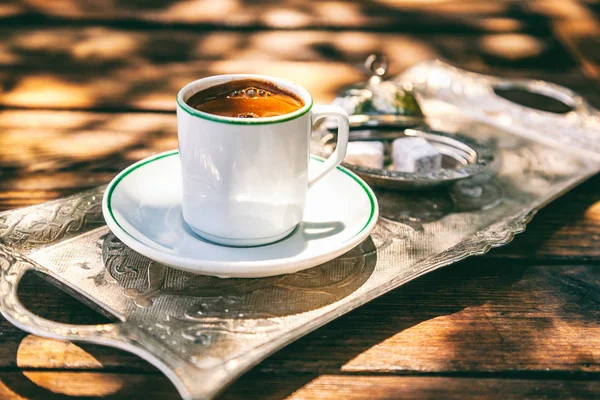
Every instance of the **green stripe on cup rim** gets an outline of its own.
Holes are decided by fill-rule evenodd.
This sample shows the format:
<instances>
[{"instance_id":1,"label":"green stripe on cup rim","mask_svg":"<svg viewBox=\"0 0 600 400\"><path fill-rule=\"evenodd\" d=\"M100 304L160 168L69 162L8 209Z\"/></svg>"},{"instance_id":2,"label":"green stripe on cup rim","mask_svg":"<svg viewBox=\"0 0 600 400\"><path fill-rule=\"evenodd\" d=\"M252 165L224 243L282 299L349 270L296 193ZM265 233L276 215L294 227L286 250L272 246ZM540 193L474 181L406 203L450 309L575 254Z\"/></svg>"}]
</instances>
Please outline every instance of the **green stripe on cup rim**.
<instances>
[{"instance_id":1,"label":"green stripe on cup rim","mask_svg":"<svg viewBox=\"0 0 600 400\"><path fill-rule=\"evenodd\" d=\"M306 104L301 108L291 113L278 116L253 119L236 118L220 116L200 111L190 106L179 98L179 96L176 96L176 100L179 107L181 109L190 115L215 122L238 125L260 125L280 123L292 120L302 116L309 112L312 109L313 103L312 97L310 97L310 102Z\"/></svg>"},{"instance_id":2,"label":"green stripe on cup rim","mask_svg":"<svg viewBox=\"0 0 600 400\"><path fill-rule=\"evenodd\" d=\"M120 182L128 175L138 169L152 162L175 155L179 155L179 150L172 150L167 152L158 154L139 161L126 168L117 175L107 188L108 191L106 204L111 218L120 229L129 236L138 241L136 237L123 228L114 215L112 207L112 196L114 191ZM376 205L375 196L370 187L358 176L349 170L341 166L337 166L336 168L351 178L360 185L367 195L369 199L371 208L369 217L367 221L360 231L346 241L350 240L362 233L371 223L375 214ZM310 158L316 161L323 163L325 159L310 154Z\"/></svg>"}]
</instances>

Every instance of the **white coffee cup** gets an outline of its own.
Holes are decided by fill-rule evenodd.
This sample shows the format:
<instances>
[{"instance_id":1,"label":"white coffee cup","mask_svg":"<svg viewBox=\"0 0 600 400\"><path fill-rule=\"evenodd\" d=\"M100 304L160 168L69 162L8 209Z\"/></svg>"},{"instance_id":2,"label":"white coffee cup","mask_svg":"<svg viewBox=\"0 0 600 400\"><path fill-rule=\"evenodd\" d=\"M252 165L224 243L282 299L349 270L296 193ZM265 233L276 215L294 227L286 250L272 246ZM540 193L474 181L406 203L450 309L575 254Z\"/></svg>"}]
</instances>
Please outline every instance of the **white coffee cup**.
<instances>
[{"instance_id":1,"label":"white coffee cup","mask_svg":"<svg viewBox=\"0 0 600 400\"><path fill-rule=\"evenodd\" d=\"M302 220L308 188L341 163L346 153L349 130L347 113L341 108L333 105L313 106L313 101L307 90L289 81L268 76L244 74L210 76L191 82L182 88L177 95L177 115L179 148L183 179L183 217L190 228L201 237L215 243L234 246L255 246L275 242L289 235ZM273 117L247 119L220 116L199 111L185 103L189 98L198 92L216 85L243 79L252 79L269 82L298 96L304 103L303 107L291 113ZM315 171L308 172L310 136L314 122L325 117L335 117L338 122L337 147L333 154Z\"/></svg>"}]
</instances>

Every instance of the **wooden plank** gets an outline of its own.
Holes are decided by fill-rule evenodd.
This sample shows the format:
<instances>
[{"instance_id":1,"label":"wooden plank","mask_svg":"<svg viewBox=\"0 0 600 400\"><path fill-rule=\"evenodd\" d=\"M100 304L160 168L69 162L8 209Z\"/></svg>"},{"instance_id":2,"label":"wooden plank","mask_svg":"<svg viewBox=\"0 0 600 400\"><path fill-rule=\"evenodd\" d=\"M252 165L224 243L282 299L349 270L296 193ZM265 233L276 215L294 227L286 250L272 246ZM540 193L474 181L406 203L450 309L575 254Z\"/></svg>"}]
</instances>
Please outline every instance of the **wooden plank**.
<instances>
[{"instance_id":1,"label":"wooden plank","mask_svg":"<svg viewBox=\"0 0 600 400\"><path fill-rule=\"evenodd\" d=\"M122 3L102 2L91 4L85 1L56 0L50 3L38 0L23 2L9 0L8 4L0 9L0 17L5 17L4 24L82 24L99 23L115 25L119 24L146 28L171 27L194 29L208 29L218 27L233 29L298 29L302 28L337 29L355 29L404 31L471 32L513 32L517 31L548 32L548 20L546 16L534 13L516 2L497 0L483 2L475 0L430 0L424 5L413 0L389 0L373 2L354 0L341 2L333 0L300 2L291 0L273 2L224 0L216 3L208 0L199 0L135 3Z\"/></svg>"},{"instance_id":2,"label":"wooden plank","mask_svg":"<svg viewBox=\"0 0 600 400\"><path fill-rule=\"evenodd\" d=\"M600 382L587 382L563 380L552 381L534 380L522 380L450 378L432 377L428 378L418 377L382 377L360 376L342 376L324 375L312 381L291 395L289 399L293 400L316 399L326 400L343 398L348 400L359 399L447 399L468 400L498 398L507 399L547 399L551 398L564 399L589 399L600 395Z\"/></svg>"},{"instance_id":3,"label":"wooden plank","mask_svg":"<svg viewBox=\"0 0 600 400\"><path fill-rule=\"evenodd\" d=\"M492 258L510 258L546 260L600 260L600 176L596 176L555 201L541 210L528 225L526 232L516 236L513 242L506 246L492 251L485 257Z\"/></svg>"},{"instance_id":4,"label":"wooden plank","mask_svg":"<svg viewBox=\"0 0 600 400\"><path fill-rule=\"evenodd\" d=\"M573 0L539 0L529 2L528 7L534 12L540 12L545 14L551 16L551 26L556 35L565 45L580 63L585 74L596 82L600 79L600 56L597 51L600 46L600 21L598 17L589 6L584 2Z\"/></svg>"},{"instance_id":5,"label":"wooden plank","mask_svg":"<svg viewBox=\"0 0 600 400\"><path fill-rule=\"evenodd\" d=\"M0 209L9 209L32 205L107 183L124 167L151 154L177 148L175 115L140 113L114 115L101 113L43 111L38 112L20 111L0 111L0 146L3 150L0 155Z\"/></svg>"},{"instance_id":6,"label":"wooden plank","mask_svg":"<svg viewBox=\"0 0 600 400\"><path fill-rule=\"evenodd\" d=\"M163 400L180 398L172 384L163 375L139 375L124 373L117 374L86 372L23 371L21 372L0 372L0 398L7 400L44 399L50 400L76 398L94 398L127 399L138 398L142 392L144 399L158 399Z\"/></svg>"},{"instance_id":7,"label":"wooden plank","mask_svg":"<svg viewBox=\"0 0 600 400\"><path fill-rule=\"evenodd\" d=\"M266 371L291 370L309 373L317 371L324 373L339 371L360 373L375 372L430 373L453 372L468 373L485 372L522 374L543 372L600 372L600 332L596 306L600 289L600 270L591 266L521 266L503 260L493 263L489 260L475 258L430 274L375 300L283 349L259 366Z\"/></svg>"},{"instance_id":8,"label":"wooden plank","mask_svg":"<svg viewBox=\"0 0 600 400\"><path fill-rule=\"evenodd\" d=\"M222 73L251 72L284 77L296 81L307 88L319 103L330 101L342 86L364 80L362 62L371 52L380 51L389 55L393 75L420 61L441 58L457 66L478 72L563 81L575 83L583 81L579 68L559 42L549 36L540 38L524 34L491 34L479 36L458 35L373 33L353 31L345 32L294 31L190 33L175 30L139 31L101 27L41 27L30 28L1 29L0 37L0 107L51 108L122 110L171 110L175 108L174 96L184 84L200 77Z\"/></svg>"},{"instance_id":9,"label":"wooden plank","mask_svg":"<svg viewBox=\"0 0 600 400\"><path fill-rule=\"evenodd\" d=\"M600 376L600 322L596 315L600 289L600 269L595 266L534 266L502 260L498 261L474 258L429 274L385 295L338 319L284 348L257 366L254 372L295 374L362 373L441 374L482 374L521 377L557 378L563 374L573 377ZM59 345L52 341L25 335L4 321L0 326L6 345L0 346L0 368L54 368L115 371L154 371L143 361L120 351L103 347L77 344ZM91 318L84 307L45 288L47 284L38 279L27 281L22 293L23 303L43 316L64 322L104 321Z\"/></svg>"},{"instance_id":10,"label":"wooden plank","mask_svg":"<svg viewBox=\"0 0 600 400\"><path fill-rule=\"evenodd\" d=\"M600 395L600 383L596 381L503 379L493 378L482 379L466 378L384 376L354 376L324 375L316 377L270 375L262 374L259 381L245 382L244 387L234 384L216 399L276 399L287 398L295 400L308 399L397 399L401 398L422 399L461 399L469 400L494 398L511 399L589 399ZM24 372L0 372L0 398L8 400L41 399L64 399L76 397L106 397L112 399L124 399L137 398L143 391L145 399L180 399L174 387L161 375L117 374L81 372L28 371Z\"/></svg>"}]
</instances>

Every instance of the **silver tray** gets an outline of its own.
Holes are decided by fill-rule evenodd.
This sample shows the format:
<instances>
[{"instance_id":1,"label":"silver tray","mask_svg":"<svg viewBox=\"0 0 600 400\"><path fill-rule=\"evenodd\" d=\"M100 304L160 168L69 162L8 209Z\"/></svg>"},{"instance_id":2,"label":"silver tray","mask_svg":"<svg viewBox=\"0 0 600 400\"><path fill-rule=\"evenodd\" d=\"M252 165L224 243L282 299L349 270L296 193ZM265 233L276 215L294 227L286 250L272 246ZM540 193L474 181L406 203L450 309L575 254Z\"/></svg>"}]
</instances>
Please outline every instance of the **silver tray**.
<instances>
[{"instance_id":1,"label":"silver tray","mask_svg":"<svg viewBox=\"0 0 600 400\"><path fill-rule=\"evenodd\" d=\"M461 132L487 144L495 153L495 174L462 180L450 188L426 193L378 192L382 218L368 241L332 262L296 274L260 279L221 279L185 273L157 264L125 247L104 225L100 204L104 187L36 206L0 214L0 311L10 322L31 333L52 338L98 343L130 351L156 365L175 385L184 399L210 399L238 376L286 344L378 296L428 272L511 241L525 226L539 208L600 170L600 118L598 112L568 89L537 81L509 81L465 72L436 61L415 66L398 79L413 85L427 116L436 129ZM43 319L24 308L16 294L20 279L28 269L49 276L53 282L116 318L116 323L86 326L62 324ZM497 84L518 86L561 99L574 108L569 114L553 114L524 108L494 95L493 88Z\"/></svg>"}]
</instances>

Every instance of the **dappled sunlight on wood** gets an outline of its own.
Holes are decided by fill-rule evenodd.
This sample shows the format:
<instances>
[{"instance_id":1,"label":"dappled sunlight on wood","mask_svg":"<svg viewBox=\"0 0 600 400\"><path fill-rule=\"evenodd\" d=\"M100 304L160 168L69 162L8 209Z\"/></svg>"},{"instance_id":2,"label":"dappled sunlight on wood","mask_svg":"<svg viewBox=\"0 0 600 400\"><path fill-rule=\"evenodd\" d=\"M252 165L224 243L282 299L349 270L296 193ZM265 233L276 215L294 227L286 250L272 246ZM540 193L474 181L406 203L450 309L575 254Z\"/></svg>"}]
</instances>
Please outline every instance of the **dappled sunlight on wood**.
<instances>
[{"instance_id":1,"label":"dappled sunlight on wood","mask_svg":"<svg viewBox=\"0 0 600 400\"><path fill-rule=\"evenodd\" d=\"M377 35L363 32L342 32L331 38L334 45L340 51L362 57L369 54L378 48L382 48L385 46L381 40L382 38ZM393 56L393 54L389 54L388 56Z\"/></svg>"},{"instance_id":2,"label":"dappled sunlight on wood","mask_svg":"<svg viewBox=\"0 0 600 400\"><path fill-rule=\"evenodd\" d=\"M13 190L27 193L27 191L36 192L66 191L75 192L108 183L115 176L118 171L112 172L90 172L82 169L77 172L54 172L58 169L69 169L73 163L66 159L62 165L55 161L44 159L35 163L37 170L33 168L25 171L28 173L16 180L4 181L0 180L0 188L2 191ZM33 201L28 204L37 204L41 201ZM124 167L133 162L126 162ZM80 188L76 191L74 188Z\"/></svg>"},{"instance_id":3,"label":"dappled sunlight on wood","mask_svg":"<svg viewBox=\"0 0 600 400\"><path fill-rule=\"evenodd\" d=\"M23 368L102 368L102 364L90 354L77 345L71 342L48 339L32 335L28 335L20 342L16 357L17 367Z\"/></svg>"},{"instance_id":4,"label":"dappled sunlight on wood","mask_svg":"<svg viewBox=\"0 0 600 400\"><path fill-rule=\"evenodd\" d=\"M54 52L61 51L66 51L71 48L75 41L75 37L69 36L67 34L68 32L64 30L50 29L39 29L30 31L23 35L15 35L10 42L16 49L31 50L50 50ZM60 36L63 40L57 41Z\"/></svg>"},{"instance_id":5,"label":"dappled sunlight on wood","mask_svg":"<svg viewBox=\"0 0 600 400\"><path fill-rule=\"evenodd\" d=\"M524 242L517 250L525 251L533 257L544 257L544 255L558 251L563 257L568 259L580 256L583 248L588 247L593 250L589 255L590 259L595 259L599 257L600 253L600 247L594 244L600 240L600 234L596 228L600 222L600 202L597 195L590 195L578 199L578 208L573 208L576 210L567 222L560 223L551 219L550 222L555 222L553 228L545 231L541 237L531 243ZM553 213L560 212L561 207L553 204L548 207L557 207ZM565 202L563 206L570 206L575 207L572 203Z\"/></svg>"},{"instance_id":6,"label":"dappled sunlight on wood","mask_svg":"<svg viewBox=\"0 0 600 400\"><path fill-rule=\"evenodd\" d=\"M23 111L2 111L0 115L0 148L4 149L0 155L0 163L6 167L18 168L27 173L29 178L20 177L18 183L20 189L34 189L44 186L42 172L46 174L55 171L71 168L76 163L83 163L91 167L98 166L110 167L116 171L130 163L144 157L127 156L123 153L141 151L146 155L172 149L177 147L175 114L123 114L115 116L110 114L96 114L80 112L36 112L36 118L31 118L31 112ZM76 176L68 174L59 179L63 187L100 184L112 178L114 174L108 173L105 178L96 173L95 180L86 184L85 167L79 165L80 175ZM57 176L50 173L48 186L53 180L56 187ZM5 180L5 185L10 184L13 189L17 183ZM120 160L120 165L111 160L114 156Z\"/></svg>"},{"instance_id":7,"label":"dappled sunlight on wood","mask_svg":"<svg viewBox=\"0 0 600 400\"><path fill-rule=\"evenodd\" d=\"M92 355L74 343L43 338L33 335L28 335L20 341L16 355L16 363L19 368L23 368L21 380L18 376L6 380L4 385L0 380L0 398L12 392L12 388L16 388L18 393L29 398L28 394L39 393L43 398L49 396L53 393L71 396L107 396L119 392L124 386L125 378L115 374L106 374L86 372L65 372L57 376L55 371L40 372L27 370L40 368L61 369L94 369L103 368L102 363Z\"/></svg>"},{"instance_id":8,"label":"dappled sunlight on wood","mask_svg":"<svg viewBox=\"0 0 600 400\"><path fill-rule=\"evenodd\" d=\"M264 32L242 35L229 32L196 36L189 34L177 35L179 43L198 59L206 57L205 52L215 61L190 62L174 60L168 63L157 63L163 48L154 46L140 35L132 35L121 30L97 31L97 36L90 30L76 39L71 39L73 59L73 65L85 64L61 73L61 77L42 75L15 77L16 84L1 99L5 104L32 107L87 107L93 105L112 108L125 106L149 109L174 109L174 94L187 82L212 74L250 72L275 75L303 82L319 102L331 99L340 87L364 79L361 63L367 55L374 51L382 51L388 54L392 63L392 73L398 72L414 63L439 56L435 46L427 41L406 35L347 32L328 34L320 32ZM35 32L29 42L26 34L22 45L44 48L49 61L65 51L62 45L50 46L44 41L49 37L59 43L62 33L45 32L39 43ZM119 64L96 67L95 79L91 80L84 66L90 64L90 60L113 60ZM116 44L112 51L105 51L113 40ZM325 87L316 81L327 82ZM323 81L322 76L332 77ZM127 52L129 56L118 57Z\"/></svg>"},{"instance_id":9,"label":"dappled sunlight on wood","mask_svg":"<svg viewBox=\"0 0 600 400\"><path fill-rule=\"evenodd\" d=\"M75 15L80 16L85 12L89 12L94 10L94 8L99 8L93 6L94 3L99 4L91 0L54 0L51 2L44 0L23 0L30 7L51 15Z\"/></svg>"},{"instance_id":10,"label":"dappled sunlight on wood","mask_svg":"<svg viewBox=\"0 0 600 400\"><path fill-rule=\"evenodd\" d=\"M138 33L113 30L106 28L85 28L75 31L68 29L56 28L52 29L39 29L26 32L16 32L10 43L14 51L34 51L40 54L71 55L75 58L89 63L94 60L103 59L108 60L125 58L139 50L140 42L145 36Z\"/></svg>"},{"instance_id":11,"label":"dappled sunlight on wood","mask_svg":"<svg viewBox=\"0 0 600 400\"><path fill-rule=\"evenodd\" d=\"M461 1L445 0L373 0L373 3L384 5L387 7L405 10L416 10L425 12L429 6L435 13L440 13L455 14L459 13L474 14L485 14L500 13L509 6L508 2L485 1L475 0L465 0Z\"/></svg>"},{"instance_id":12,"label":"dappled sunlight on wood","mask_svg":"<svg viewBox=\"0 0 600 400\"><path fill-rule=\"evenodd\" d=\"M444 5L444 3L451 3L453 0L374 0L375 3L377 3L392 7L403 8L410 8L415 7L420 8L425 5L425 6L438 5ZM470 1L465 1L468 3Z\"/></svg>"},{"instance_id":13,"label":"dappled sunlight on wood","mask_svg":"<svg viewBox=\"0 0 600 400\"><path fill-rule=\"evenodd\" d=\"M432 59L440 58L444 58L436 49L436 48L427 41L417 40L414 38L404 36L395 38L389 37L386 41L384 46L383 46L385 54L388 55L390 62L394 66L394 70L400 72L419 62Z\"/></svg>"},{"instance_id":14,"label":"dappled sunlight on wood","mask_svg":"<svg viewBox=\"0 0 600 400\"><path fill-rule=\"evenodd\" d=\"M342 371L353 372L379 370L389 370L400 371L405 370L440 371L473 367L474 360L482 360L481 351L487 352L485 360L497 358L493 365L475 366L478 370L492 368L496 370L511 369L511 366L526 363L532 368L550 368L561 369L563 365L553 365L548 362L547 346L552 346L563 354L560 362L577 364L587 360L581 360L582 355L588 358L587 363L600 356L600 340L594 333L595 325L592 321L587 328L577 327L581 336L571 335L575 327L564 321L551 320L552 312L544 313L535 317L529 316L523 318L532 318L529 330L520 329L518 336L507 322L496 316L493 305L485 305L479 307L469 308L454 314L429 320L407 329L391 337L356 356L342 367ZM478 344L484 335L486 339L486 346L464 345L468 343ZM498 352L495 356L490 351Z\"/></svg>"},{"instance_id":15,"label":"dappled sunlight on wood","mask_svg":"<svg viewBox=\"0 0 600 400\"><path fill-rule=\"evenodd\" d=\"M554 18L575 19L579 19L587 16L588 12L584 7L576 1L560 0L533 0L526 3L527 7L533 11L554 17Z\"/></svg>"},{"instance_id":16,"label":"dappled sunlight on wood","mask_svg":"<svg viewBox=\"0 0 600 400\"><path fill-rule=\"evenodd\" d=\"M0 112L0 128L3 128L1 136L6 129L29 129L33 128L56 129L81 129L87 124L92 123L96 124L100 123L104 124L107 121L111 120L116 117L100 114L94 114L71 111L55 111L41 110L35 111L35 118L31 117L31 111L17 110L5 110Z\"/></svg>"},{"instance_id":17,"label":"dappled sunlight on wood","mask_svg":"<svg viewBox=\"0 0 600 400\"><path fill-rule=\"evenodd\" d=\"M553 68L558 71L568 71L576 66L569 63L568 57L560 57L565 51L551 43L522 34L493 34L474 37L447 35L443 36L349 31L341 32L309 31L203 32L197 33L167 30L148 32L109 28L86 28L82 29L54 28L37 29L22 28L10 32L8 44L0 46L0 62L7 66L34 65L23 72L5 72L2 78L4 92L0 94L0 105L26 107L78 108L95 107L114 109L142 108L148 110L174 110L176 92L188 82L208 75L251 72L285 77L305 84L317 101L329 101L342 86L365 79L362 63L369 54L376 51L386 53L390 60L390 75L396 74L420 61L439 58L454 64L459 53L461 58L457 66L486 73L496 65L505 66L514 64L516 71L530 71L534 74L538 65L550 57L554 58ZM338 3L327 2L331 7Z\"/></svg>"},{"instance_id":18,"label":"dappled sunlight on wood","mask_svg":"<svg viewBox=\"0 0 600 400\"><path fill-rule=\"evenodd\" d=\"M475 326L468 324L469 320L478 321L472 315L479 312L467 309L451 315L434 318L408 328L373 346L350 360L342 366L342 371L351 371L389 369L400 371L405 369L435 371L444 370L450 362L454 365L461 361L456 358L454 343L448 342L447 337L461 332L466 322L476 335L481 333L482 326ZM468 331L463 333L462 341L469 333ZM445 352L444 356L440 357L439 352ZM467 358L467 354L459 356ZM474 352L478 348L473 347Z\"/></svg>"},{"instance_id":19,"label":"dappled sunlight on wood","mask_svg":"<svg viewBox=\"0 0 600 400\"><path fill-rule=\"evenodd\" d=\"M6 43L0 42L0 65L4 64L6 65L15 64L21 61L21 57L10 50L10 47L8 43ZM1 82L0 84L0 89L1 87Z\"/></svg>"},{"instance_id":20,"label":"dappled sunlight on wood","mask_svg":"<svg viewBox=\"0 0 600 400\"><path fill-rule=\"evenodd\" d=\"M69 396L107 396L117 392L125 385L126 377L115 374L103 374L80 372L63 372L58 376L53 372L23 371L23 375L36 385L53 393L62 394Z\"/></svg>"},{"instance_id":21,"label":"dappled sunlight on wood","mask_svg":"<svg viewBox=\"0 0 600 400\"><path fill-rule=\"evenodd\" d=\"M13 390L10 387L10 385L7 385L0 377L0 394L1 398L7 399L22 400L26 400L26 398L19 395Z\"/></svg>"},{"instance_id":22,"label":"dappled sunlight on wood","mask_svg":"<svg viewBox=\"0 0 600 400\"><path fill-rule=\"evenodd\" d=\"M169 21L202 22L221 22L220 20L223 16L239 10L240 3L235 0L221 0L217 1L211 0L185 0L174 2L163 10L162 9L150 14L153 17Z\"/></svg>"},{"instance_id":23,"label":"dappled sunlight on wood","mask_svg":"<svg viewBox=\"0 0 600 400\"><path fill-rule=\"evenodd\" d=\"M142 139L143 132L122 134L120 132L102 131L95 130L93 131L78 131L65 133L64 135L57 135L54 137L48 137L47 141L41 144L39 151L50 154L60 154L73 159L86 159L99 157L116 152Z\"/></svg>"},{"instance_id":24,"label":"dappled sunlight on wood","mask_svg":"<svg viewBox=\"0 0 600 400\"><path fill-rule=\"evenodd\" d=\"M328 0L311 2L294 0L282 0L275 2L266 2L243 0L175 0L136 2L100 2L92 0L56 0L51 2L40 0L22 0L27 6L16 9L9 8L6 12L20 14L28 10L38 13L66 18L93 18L112 21L128 19L167 24L175 23L192 25L197 24L222 24L226 26L239 26L275 28L308 28L322 26L360 28L366 26L376 27L386 23L391 29L406 30L406 25L421 28L421 21L433 29L440 25L487 29L482 23L487 19L504 15L519 18L520 9L526 9L529 2L486 1L468 0L462 1L448 0ZM498 23L495 28L510 32L509 27Z\"/></svg>"},{"instance_id":25,"label":"dappled sunlight on wood","mask_svg":"<svg viewBox=\"0 0 600 400\"><path fill-rule=\"evenodd\" d=\"M266 32L253 35L247 38L247 45L242 47L238 50L231 52L227 58L231 60L242 60L264 62L269 60L278 61L289 60L308 61L317 60L324 57L320 53L318 46L327 44L327 40L324 40L323 35L304 31L306 32Z\"/></svg>"},{"instance_id":26,"label":"dappled sunlight on wood","mask_svg":"<svg viewBox=\"0 0 600 400\"><path fill-rule=\"evenodd\" d=\"M484 37L481 40L482 49L487 52L496 56L506 59L519 59L536 57L542 53L544 49L544 44L538 39L528 35L518 34L501 34L497 35L492 35Z\"/></svg>"},{"instance_id":27,"label":"dappled sunlight on wood","mask_svg":"<svg viewBox=\"0 0 600 400\"><path fill-rule=\"evenodd\" d=\"M319 399L323 400L406 399L435 400L443 399L452 400L511 399L585 399L597 397L600 391L597 381L591 380L545 379L507 379L500 377L473 377L465 376L455 377L433 376L417 376L347 375L323 374L304 384L286 399L291 400L300 400Z\"/></svg>"},{"instance_id":28,"label":"dappled sunlight on wood","mask_svg":"<svg viewBox=\"0 0 600 400\"><path fill-rule=\"evenodd\" d=\"M593 50L600 48L600 21L590 9L579 3L573 1L569 2L560 0L553 0L543 1L538 0L528 2L533 11L551 15L554 19L553 24L553 29L557 36L570 48L581 63L584 73L590 78L596 82L600 78L600 61L597 55Z\"/></svg>"},{"instance_id":29,"label":"dappled sunlight on wood","mask_svg":"<svg viewBox=\"0 0 600 400\"><path fill-rule=\"evenodd\" d=\"M18 85L10 92L3 94L0 93L0 102L14 106L31 107L85 107L90 106L95 102L88 88L74 83L68 82L56 76L48 75L31 75L25 77L19 81Z\"/></svg>"},{"instance_id":30,"label":"dappled sunlight on wood","mask_svg":"<svg viewBox=\"0 0 600 400\"><path fill-rule=\"evenodd\" d=\"M261 19L266 25L278 28L296 28L307 24L311 18L308 14L296 10L277 8L270 9L265 12Z\"/></svg>"},{"instance_id":31,"label":"dappled sunlight on wood","mask_svg":"<svg viewBox=\"0 0 600 400\"><path fill-rule=\"evenodd\" d=\"M600 201L598 201L593 204L585 211L584 216L584 223L589 223L596 224L600 223Z\"/></svg>"},{"instance_id":32,"label":"dappled sunlight on wood","mask_svg":"<svg viewBox=\"0 0 600 400\"><path fill-rule=\"evenodd\" d=\"M515 19L505 18L491 18L476 22L483 28L490 31L517 31L521 28L522 24L521 22Z\"/></svg>"},{"instance_id":33,"label":"dappled sunlight on wood","mask_svg":"<svg viewBox=\"0 0 600 400\"><path fill-rule=\"evenodd\" d=\"M104 120L100 129L119 132L143 132L148 133L157 132L168 135L170 132L175 138L177 134L176 118L174 114L163 114L143 113L139 114L119 114L111 115Z\"/></svg>"},{"instance_id":34,"label":"dappled sunlight on wood","mask_svg":"<svg viewBox=\"0 0 600 400\"><path fill-rule=\"evenodd\" d=\"M136 108L147 109L164 109L175 108L175 95L171 94L171 96L166 95L159 93L150 93L152 94L144 95L139 97L130 104ZM178 93L175 89L173 93ZM192 80L191 78L188 82Z\"/></svg>"},{"instance_id":35,"label":"dappled sunlight on wood","mask_svg":"<svg viewBox=\"0 0 600 400\"><path fill-rule=\"evenodd\" d=\"M3 150L0 154L0 163L6 168L19 169L19 175L4 176L0 181L0 189L7 191L7 195L16 196L11 190L30 191L47 191L91 187L106 183L122 168L140 159L156 153L177 148L176 120L174 114L162 114L142 113L113 115L113 114L60 111L36 111L34 119L30 111L4 111L0 112L0 146ZM37 203L38 194L31 192L31 203ZM78 172L66 172L72 170L76 167Z\"/></svg>"},{"instance_id":36,"label":"dappled sunlight on wood","mask_svg":"<svg viewBox=\"0 0 600 400\"><path fill-rule=\"evenodd\" d=\"M8 45L0 46L4 58L21 62L44 62L47 70L55 69L57 62L62 68L69 67L63 73L75 73L69 69L87 67L104 76L130 68L159 70L177 63L184 63L188 69L197 68L199 63L208 63L212 60L246 60L253 56L257 62L268 60L304 61L361 62L370 53L376 51L385 52L399 60L403 57L410 57L415 48L403 48L404 44L409 43L413 46L429 48L428 53L438 57L450 50L472 51L464 55L475 58L482 45L490 46L490 50L503 49L499 56L506 54L505 47L516 47L517 53L526 51L528 57L544 50L544 41L525 34L488 34L475 36L447 35L442 36L395 33L379 33L354 31L328 32L306 30L298 31L260 31L248 33L230 32L208 32L196 33L173 31L161 31L153 33L104 28L90 28L77 31L50 28L43 30L16 30L10 35ZM497 22L511 24L510 20ZM449 53L447 57L451 59L455 54Z\"/></svg>"},{"instance_id":37,"label":"dappled sunlight on wood","mask_svg":"<svg viewBox=\"0 0 600 400\"><path fill-rule=\"evenodd\" d=\"M111 114L74 111L50 111L38 110L34 111L14 110L2 110L0 114L0 137L12 130L36 131L44 129L49 132L58 131L62 134L66 134L72 131L76 131L96 129L100 131L129 132L133 133L146 132L176 133L176 125L175 114L137 113ZM28 136L23 136L21 140L26 141Z\"/></svg>"},{"instance_id":38,"label":"dappled sunlight on wood","mask_svg":"<svg viewBox=\"0 0 600 400\"><path fill-rule=\"evenodd\" d=\"M213 58L224 58L225 56L236 57L236 52L245 38L234 32L212 32L199 37L198 43L194 46L195 50L192 52L196 57L208 59Z\"/></svg>"},{"instance_id":39,"label":"dappled sunlight on wood","mask_svg":"<svg viewBox=\"0 0 600 400\"><path fill-rule=\"evenodd\" d=\"M65 192L58 189L44 189L20 190L4 190L0 191L0 203L3 209L11 209L39 204L65 195ZM82 189L76 189L70 188L70 192L74 193Z\"/></svg>"},{"instance_id":40,"label":"dappled sunlight on wood","mask_svg":"<svg viewBox=\"0 0 600 400\"><path fill-rule=\"evenodd\" d=\"M25 134L20 130L5 130L0 136L0 148L4 149L0 156L0 161L4 165L20 165L30 171L47 169L51 167L58 168L77 161L87 161L117 153L122 149L139 142L142 138L144 132L123 134L119 132L101 131L68 131L30 130Z\"/></svg>"},{"instance_id":41,"label":"dappled sunlight on wood","mask_svg":"<svg viewBox=\"0 0 600 400\"><path fill-rule=\"evenodd\" d=\"M335 61L346 60L358 66L362 65L362 61L372 52L379 51L386 53L391 63L393 71L400 71L417 62L438 57L439 53L435 49L428 41L408 35L388 34L379 34L360 32L342 32L326 35L320 32L303 31L305 32L269 32L253 34L247 38L248 45L236 50L229 48L223 52L222 56L234 60L263 61L267 59L282 61L287 60L310 61L329 58Z\"/></svg>"},{"instance_id":42,"label":"dappled sunlight on wood","mask_svg":"<svg viewBox=\"0 0 600 400\"><path fill-rule=\"evenodd\" d=\"M18 14L23 9L17 4L0 4L0 17L7 17Z\"/></svg>"},{"instance_id":43,"label":"dappled sunlight on wood","mask_svg":"<svg viewBox=\"0 0 600 400\"><path fill-rule=\"evenodd\" d=\"M600 337L596 334L597 322L589 317L594 312L588 307L593 305L593 286L576 286L580 278L584 282L594 278L588 275L584 267L564 268L556 270L551 267L537 267L525 271L524 277L500 294L474 293L469 296L496 297L494 301L488 301L479 306L467 307L458 312L433 318L409 327L362 352L342 366L342 371L352 372L385 370L390 371L414 370L431 372L453 370L475 369L479 371L511 370L518 365L526 365L528 369L562 370L565 365L581 365L584 369L597 372L599 366L593 362L600 358ZM552 348L554 354L560 354L560 364L549 358L548 348ZM582 296L590 300L576 299Z\"/></svg>"},{"instance_id":44,"label":"dappled sunlight on wood","mask_svg":"<svg viewBox=\"0 0 600 400\"><path fill-rule=\"evenodd\" d=\"M71 51L76 58L81 58L86 59L91 58L110 59L112 58L117 59L129 57L139 45L133 36L123 33L118 33L101 29L96 29L87 32L90 36L71 47Z\"/></svg>"},{"instance_id":45,"label":"dappled sunlight on wood","mask_svg":"<svg viewBox=\"0 0 600 400\"><path fill-rule=\"evenodd\" d=\"M367 19L360 10L360 4L354 4L349 2L333 1L325 1L321 2L317 2L313 4L314 12L319 15L324 20L336 25L344 25L348 24L353 25L358 25L367 23Z\"/></svg>"}]
</instances>

